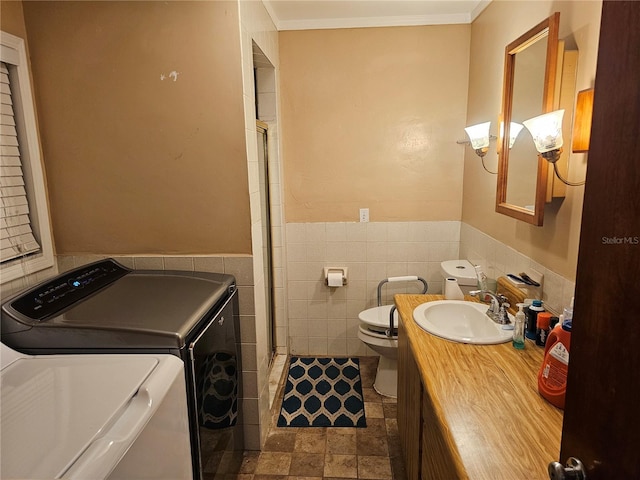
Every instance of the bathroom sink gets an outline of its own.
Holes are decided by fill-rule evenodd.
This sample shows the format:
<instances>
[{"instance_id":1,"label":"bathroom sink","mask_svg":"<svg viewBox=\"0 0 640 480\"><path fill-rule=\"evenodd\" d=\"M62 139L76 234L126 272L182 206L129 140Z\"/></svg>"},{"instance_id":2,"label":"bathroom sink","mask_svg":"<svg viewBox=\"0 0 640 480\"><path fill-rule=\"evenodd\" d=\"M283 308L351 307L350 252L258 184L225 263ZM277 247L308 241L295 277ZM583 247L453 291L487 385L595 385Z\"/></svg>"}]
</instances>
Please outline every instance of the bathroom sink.
<instances>
[{"instance_id":1,"label":"bathroom sink","mask_svg":"<svg viewBox=\"0 0 640 480\"><path fill-rule=\"evenodd\" d=\"M413 314L414 319L421 328L429 333L454 342L476 344L496 344L508 342L512 339L513 331L504 329L505 325L497 324L485 314L489 306L482 303L463 301L443 300L424 303L414 309ZM513 316L509 314L509 318L513 326Z\"/></svg>"}]
</instances>

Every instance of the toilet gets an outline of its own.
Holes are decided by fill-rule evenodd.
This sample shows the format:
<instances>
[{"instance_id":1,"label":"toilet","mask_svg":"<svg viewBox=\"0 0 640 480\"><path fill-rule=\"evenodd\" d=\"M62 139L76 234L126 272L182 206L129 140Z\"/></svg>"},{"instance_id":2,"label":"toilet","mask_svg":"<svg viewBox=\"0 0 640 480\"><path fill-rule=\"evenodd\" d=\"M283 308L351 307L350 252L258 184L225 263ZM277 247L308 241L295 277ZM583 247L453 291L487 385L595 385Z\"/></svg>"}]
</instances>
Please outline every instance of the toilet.
<instances>
[{"instance_id":1,"label":"toilet","mask_svg":"<svg viewBox=\"0 0 640 480\"><path fill-rule=\"evenodd\" d=\"M419 281L425 285L422 293L427 293L427 282L422 278L415 276L406 276L402 277L390 277L380 282L378 286L378 306L359 312L360 323L357 337L370 348L380 355L376 377L374 383L374 388L379 394L390 397L397 397L397 354L398 342L397 337L398 313L394 309L394 325L391 338L387 335L390 325L390 315L393 305L381 305L381 288L386 282ZM455 278L464 294L469 294L469 292L477 288L477 278L474 266L468 260L449 260L441 262L441 273L443 281L447 278Z\"/></svg>"},{"instance_id":2,"label":"toilet","mask_svg":"<svg viewBox=\"0 0 640 480\"><path fill-rule=\"evenodd\" d=\"M443 283L443 290L444 288L444 281L448 278L455 278L462 291L466 295L468 295L470 291L477 289L477 278L474 266L467 260L449 260L441 262L441 272Z\"/></svg>"},{"instance_id":3,"label":"toilet","mask_svg":"<svg viewBox=\"0 0 640 480\"><path fill-rule=\"evenodd\" d=\"M390 312L394 305L385 305L365 310L359 313L360 324L358 334L358 338L370 348L380 355L376 376L373 387L379 394L390 397L397 397L397 356L398 342L397 338L398 312L394 309L394 331L392 337L385 336L390 326Z\"/></svg>"},{"instance_id":4,"label":"toilet","mask_svg":"<svg viewBox=\"0 0 640 480\"><path fill-rule=\"evenodd\" d=\"M425 280L416 276L405 276L401 277L390 277L380 282L378 286L378 306L358 313L360 322L358 334L358 338L370 348L380 355L376 376L374 383L374 389L381 395L396 398L397 394L397 356L398 342L397 338L398 312L394 309L393 331L391 336L387 336L390 326L390 316L393 305L381 305L381 287L388 282L421 281L424 286L422 293L426 293L428 286Z\"/></svg>"}]
</instances>

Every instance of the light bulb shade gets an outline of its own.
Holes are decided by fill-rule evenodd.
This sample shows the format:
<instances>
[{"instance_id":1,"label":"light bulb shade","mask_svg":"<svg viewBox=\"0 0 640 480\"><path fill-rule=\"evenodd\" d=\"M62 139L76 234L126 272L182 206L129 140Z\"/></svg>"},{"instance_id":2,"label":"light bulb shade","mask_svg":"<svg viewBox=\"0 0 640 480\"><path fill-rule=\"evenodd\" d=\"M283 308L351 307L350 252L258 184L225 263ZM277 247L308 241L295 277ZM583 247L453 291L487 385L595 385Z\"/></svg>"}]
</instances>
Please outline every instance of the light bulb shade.
<instances>
[{"instance_id":1,"label":"light bulb shade","mask_svg":"<svg viewBox=\"0 0 640 480\"><path fill-rule=\"evenodd\" d=\"M510 131L509 148L511 149L513 146L520 132L523 128L524 126L521 124L513 122L511 122L510 125Z\"/></svg>"},{"instance_id":2,"label":"light bulb shade","mask_svg":"<svg viewBox=\"0 0 640 480\"><path fill-rule=\"evenodd\" d=\"M472 148L476 150L486 148L488 148L490 143L490 136L489 131L491 122L487 122L479 124L464 128L470 140Z\"/></svg>"},{"instance_id":3,"label":"light bulb shade","mask_svg":"<svg viewBox=\"0 0 640 480\"><path fill-rule=\"evenodd\" d=\"M510 122L510 128L509 132L510 136L509 141L509 149L512 148L520 132L524 126L521 124L514 122ZM500 127L500 136L503 137L504 133L504 124L505 123L501 122Z\"/></svg>"},{"instance_id":4,"label":"light bulb shade","mask_svg":"<svg viewBox=\"0 0 640 480\"><path fill-rule=\"evenodd\" d=\"M536 148L539 153L544 153L561 148L563 144L562 131L562 122L564 113L563 109L551 112L523 121L524 125L530 132L533 138Z\"/></svg>"}]
</instances>

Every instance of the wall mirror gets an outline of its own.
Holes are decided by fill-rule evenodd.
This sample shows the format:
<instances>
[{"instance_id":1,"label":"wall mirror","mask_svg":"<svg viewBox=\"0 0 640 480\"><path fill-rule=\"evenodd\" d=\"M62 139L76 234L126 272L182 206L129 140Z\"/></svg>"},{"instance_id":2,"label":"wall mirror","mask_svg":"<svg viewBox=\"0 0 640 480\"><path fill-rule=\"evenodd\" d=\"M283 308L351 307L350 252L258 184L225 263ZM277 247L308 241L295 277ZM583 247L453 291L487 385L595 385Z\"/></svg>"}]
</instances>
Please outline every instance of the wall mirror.
<instances>
[{"instance_id":1,"label":"wall mirror","mask_svg":"<svg viewBox=\"0 0 640 480\"><path fill-rule=\"evenodd\" d=\"M526 127L520 130L515 140L511 138L523 121L554 109L554 100L558 62L558 46L559 12L557 12L522 35L506 47L505 54L504 80L499 141L499 153L496 211L531 224L539 226L543 224L548 174L548 163L538 156L533 140Z\"/></svg>"}]
</instances>

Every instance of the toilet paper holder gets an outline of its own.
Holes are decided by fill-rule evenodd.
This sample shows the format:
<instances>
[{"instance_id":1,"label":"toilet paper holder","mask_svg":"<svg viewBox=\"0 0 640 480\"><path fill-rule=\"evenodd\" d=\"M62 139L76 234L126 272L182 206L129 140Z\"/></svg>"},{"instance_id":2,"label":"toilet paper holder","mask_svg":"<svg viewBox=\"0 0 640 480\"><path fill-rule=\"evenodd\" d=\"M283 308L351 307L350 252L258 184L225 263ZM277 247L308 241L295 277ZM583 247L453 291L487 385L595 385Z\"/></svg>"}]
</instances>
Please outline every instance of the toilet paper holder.
<instances>
[{"instance_id":1,"label":"toilet paper holder","mask_svg":"<svg viewBox=\"0 0 640 480\"><path fill-rule=\"evenodd\" d=\"M324 267L324 281L326 286L333 287L337 287L341 285L330 285L329 278L330 273L333 278L336 274L340 274L342 279L342 286L347 285L347 281L348 267Z\"/></svg>"}]
</instances>

